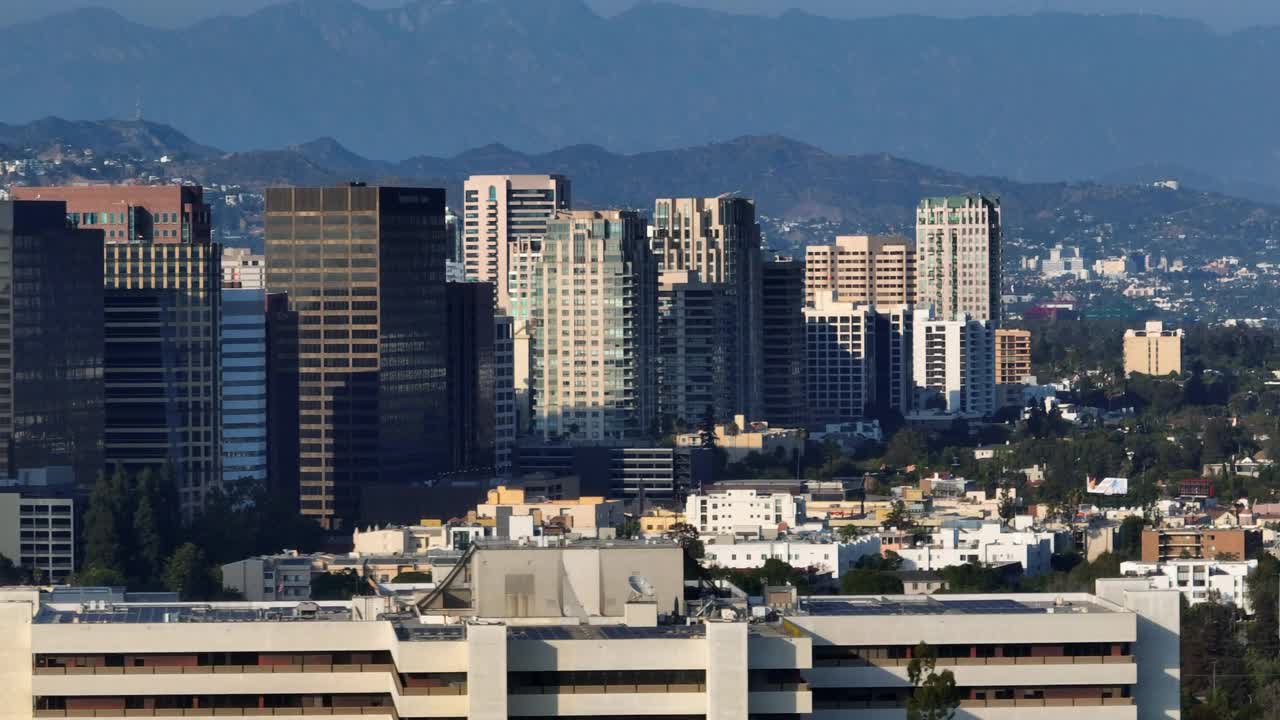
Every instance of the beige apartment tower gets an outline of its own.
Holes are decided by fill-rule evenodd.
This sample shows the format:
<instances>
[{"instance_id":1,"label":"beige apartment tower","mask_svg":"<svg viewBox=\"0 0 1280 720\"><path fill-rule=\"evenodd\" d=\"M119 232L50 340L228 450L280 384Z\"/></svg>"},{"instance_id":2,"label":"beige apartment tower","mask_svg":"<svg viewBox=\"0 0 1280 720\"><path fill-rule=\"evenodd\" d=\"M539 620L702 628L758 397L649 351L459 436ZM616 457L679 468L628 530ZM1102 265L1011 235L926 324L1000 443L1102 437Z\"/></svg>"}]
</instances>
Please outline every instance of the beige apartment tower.
<instances>
[{"instance_id":1,"label":"beige apartment tower","mask_svg":"<svg viewBox=\"0 0 1280 720\"><path fill-rule=\"evenodd\" d=\"M805 258L805 304L813 305L818 297L828 298L833 292L835 301L873 305L914 304L916 291L916 261L914 244L903 236L838 236L833 244L808 246Z\"/></svg>"},{"instance_id":2,"label":"beige apartment tower","mask_svg":"<svg viewBox=\"0 0 1280 720\"><path fill-rule=\"evenodd\" d=\"M916 222L916 241L917 303L934 307L936 319L949 321L966 315L971 319L998 324L1000 319L1001 243L1000 205L998 200L979 195L926 198L918 204Z\"/></svg>"},{"instance_id":3,"label":"beige apartment tower","mask_svg":"<svg viewBox=\"0 0 1280 720\"><path fill-rule=\"evenodd\" d=\"M995 331L995 365L996 401L1000 407L1020 406L1022 402L1022 391L1027 379L1031 374L1031 332L1027 330L1002 328Z\"/></svg>"},{"instance_id":4,"label":"beige apartment tower","mask_svg":"<svg viewBox=\"0 0 1280 720\"><path fill-rule=\"evenodd\" d=\"M763 301L761 233L753 200L729 195L715 197L660 198L656 200L653 223L650 229L650 244L660 272L695 271L702 282L721 286L726 296L724 325L727 331L725 342L726 375L731 399L729 413L756 417L761 409L763 377L762 341ZM729 416L718 418L727 422Z\"/></svg>"},{"instance_id":5,"label":"beige apartment tower","mask_svg":"<svg viewBox=\"0 0 1280 720\"><path fill-rule=\"evenodd\" d=\"M1164 376L1171 374L1180 375L1182 371L1182 340L1185 334L1182 330L1165 329L1162 322L1151 321L1146 323L1143 329L1131 329L1126 331L1124 338L1124 368L1126 375L1137 374Z\"/></svg>"},{"instance_id":6,"label":"beige apartment tower","mask_svg":"<svg viewBox=\"0 0 1280 720\"><path fill-rule=\"evenodd\" d=\"M545 234L548 222L557 211L570 209L570 181L562 175L504 175L473 175L465 181L462 226L463 264L466 280L493 283L496 289L496 308L503 313L511 313L507 284L511 271L509 245L519 238L531 240L535 251L540 250L538 241Z\"/></svg>"},{"instance_id":7,"label":"beige apartment tower","mask_svg":"<svg viewBox=\"0 0 1280 720\"><path fill-rule=\"evenodd\" d=\"M657 279L656 265L647 245L643 218L636 212L618 210L561 212L549 223L533 284L532 398L534 431L547 439L602 443L634 439L649 434L656 416L655 357L656 353Z\"/></svg>"}]
</instances>

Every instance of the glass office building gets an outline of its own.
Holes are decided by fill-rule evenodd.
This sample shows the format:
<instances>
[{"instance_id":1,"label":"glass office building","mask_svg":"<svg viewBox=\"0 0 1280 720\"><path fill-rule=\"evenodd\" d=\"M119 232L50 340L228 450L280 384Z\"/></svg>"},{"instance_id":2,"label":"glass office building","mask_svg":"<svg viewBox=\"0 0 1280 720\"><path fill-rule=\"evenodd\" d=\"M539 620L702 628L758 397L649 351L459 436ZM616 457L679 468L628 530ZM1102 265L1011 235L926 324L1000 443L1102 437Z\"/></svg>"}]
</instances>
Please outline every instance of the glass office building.
<instances>
[{"instance_id":1,"label":"glass office building","mask_svg":"<svg viewBox=\"0 0 1280 720\"><path fill-rule=\"evenodd\" d=\"M267 368L265 294L264 289L222 289L221 363L222 383L222 477L225 488L244 482L265 485L267 481Z\"/></svg>"}]
</instances>

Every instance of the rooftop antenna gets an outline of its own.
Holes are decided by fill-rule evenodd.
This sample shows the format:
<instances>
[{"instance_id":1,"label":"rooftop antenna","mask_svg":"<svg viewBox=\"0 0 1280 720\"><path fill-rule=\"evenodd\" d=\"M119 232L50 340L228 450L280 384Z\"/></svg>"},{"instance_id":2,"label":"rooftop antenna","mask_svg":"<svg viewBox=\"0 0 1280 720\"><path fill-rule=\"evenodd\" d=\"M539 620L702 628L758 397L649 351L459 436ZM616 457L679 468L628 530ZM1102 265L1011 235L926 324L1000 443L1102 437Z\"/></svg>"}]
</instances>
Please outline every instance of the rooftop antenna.
<instances>
[{"instance_id":1,"label":"rooftop antenna","mask_svg":"<svg viewBox=\"0 0 1280 720\"><path fill-rule=\"evenodd\" d=\"M644 576L634 575L628 576L628 584L632 592L630 599L631 601L647 599L652 599L655 595L655 590L651 583Z\"/></svg>"}]
</instances>

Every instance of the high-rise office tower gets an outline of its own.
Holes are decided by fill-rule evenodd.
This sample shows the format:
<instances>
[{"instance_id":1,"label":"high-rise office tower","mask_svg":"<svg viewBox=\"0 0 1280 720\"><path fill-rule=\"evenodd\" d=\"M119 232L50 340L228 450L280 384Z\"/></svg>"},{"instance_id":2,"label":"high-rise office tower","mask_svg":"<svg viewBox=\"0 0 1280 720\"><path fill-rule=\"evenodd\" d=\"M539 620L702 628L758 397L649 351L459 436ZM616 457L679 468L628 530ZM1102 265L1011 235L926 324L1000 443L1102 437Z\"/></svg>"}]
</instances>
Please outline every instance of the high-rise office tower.
<instances>
[{"instance_id":1,"label":"high-rise office tower","mask_svg":"<svg viewBox=\"0 0 1280 720\"><path fill-rule=\"evenodd\" d=\"M696 271L682 270L661 273L659 277L658 306L658 350L656 361L659 415L663 421L694 428L710 413L713 418L722 418L731 412L734 398L726 371L728 364L725 354L730 351L726 338L726 325L730 315L726 307L728 300L723 284L702 282Z\"/></svg>"},{"instance_id":2,"label":"high-rise office tower","mask_svg":"<svg viewBox=\"0 0 1280 720\"><path fill-rule=\"evenodd\" d=\"M921 305L933 305L940 320L953 320L963 315L998 325L1001 317L1000 293L1001 287L1001 226L999 201L979 195L926 198L919 203L916 216L916 271L918 279L917 302Z\"/></svg>"},{"instance_id":3,"label":"high-rise office tower","mask_svg":"<svg viewBox=\"0 0 1280 720\"><path fill-rule=\"evenodd\" d=\"M870 306L837 301L831 294L817 297L814 306L803 309L806 325L806 391L810 423L816 427L858 419L866 415L868 407L875 403L876 314Z\"/></svg>"},{"instance_id":4,"label":"high-rise office tower","mask_svg":"<svg viewBox=\"0 0 1280 720\"><path fill-rule=\"evenodd\" d=\"M938 319L931 306L914 310L912 334L913 359L912 364L913 381L916 391L915 407L920 410L933 410L966 417L983 417L996 410L995 397L994 334L989 322L962 316L956 319Z\"/></svg>"},{"instance_id":5,"label":"high-rise office tower","mask_svg":"<svg viewBox=\"0 0 1280 720\"><path fill-rule=\"evenodd\" d=\"M448 467L446 320L444 190L353 185L334 187L280 187L267 189L265 222L268 291L287 293L289 309L297 313L298 333L297 355L299 394L299 487L301 512L333 529L358 517L362 486L408 484L429 480Z\"/></svg>"},{"instance_id":6,"label":"high-rise office tower","mask_svg":"<svg viewBox=\"0 0 1280 720\"><path fill-rule=\"evenodd\" d=\"M1023 388L1031 373L1031 334L1030 330L1001 328L995 331L995 378L998 407L1021 407L1023 403Z\"/></svg>"},{"instance_id":7,"label":"high-rise office tower","mask_svg":"<svg viewBox=\"0 0 1280 720\"><path fill-rule=\"evenodd\" d=\"M647 245L642 217L633 211L562 211L549 224L533 286L533 426L545 438L600 442L630 439L648 434L656 417L656 401L654 355L656 350L657 280L656 265Z\"/></svg>"},{"instance_id":8,"label":"high-rise office tower","mask_svg":"<svg viewBox=\"0 0 1280 720\"><path fill-rule=\"evenodd\" d=\"M14 188L15 197L65 200L68 220L80 227L104 231L104 352L105 420L104 460L108 470L118 464L132 474L147 468L173 473L183 514L189 518L203 507L207 494L220 483L220 310L221 253L210 237L210 210L197 186L95 186Z\"/></svg>"},{"instance_id":9,"label":"high-rise office tower","mask_svg":"<svg viewBox=\"0 0 1280 720\"><path fill-rule=\"evenodd\" d=\"M287 293L267 293L266 298L267 414L268 423L267 448L269 489L278 501L289 503L295 510L300 510L299 467L300 458L299 333L298 312L290 308Z\"/></svg>"},{"instance_id":10,"label":"high-rise office tower","mask_svg":"<svg viewBox=\"0 0 1280 720\"><path fill-rule=\"evenodd\" d=\"M221 426L222 480L224 489L242 483L264 486L268 479L268 436L267 395L268 385L266 296L264 289L228 288L222 289L221 367Z\"/></svg>"},{"instance_id":11,"label":"high-rise office tower","mask_svg":"<svg viewBox=\"0 0 1280 720\"><path fill-rule=\"evenodd\" d=\"M915 250L912 242L903 236L838 236L832 245L811 245L806 248L805 265L805 290L807 303L813 303L817 297L835 293L836 301L875 305L897 305L914 303L916 289Z\"/></svg>"},{"instance_id":12,"label":"high-rise office tower","mask_svg":"<svg viewBox=\"0 0 1280 720\"><path fill-rule=\"evenodd\" d=\"M0 201L0 478L16 477L19 470L64 465L74 468L76 482L83 488L92 485L102 467L104 385L103 380L103 333L102 232L68 227L66 206L63 202Z\"/></svg>"},{"instance_id":13,"label":"high-rise office tower","mask_svg":"<svg viewBox=\"0 0 1280 720\"><path fill-rule=\"evenodd\" d=\"M505 313L510 310L507 283L510 271L509 258L509 244L519 238L539 239L545 234L548 222L557 212L571 208L571 187L569 179L560 175L473 175L465 181L462 226L463 261L467 280L492 283L496 290L496 301L499 312Z\"/></svg>"},{"instance_id":14,"label":"high-rise office tower","mask_svg":"<svg viewBox=\"0 0 1280 720\"><path fill-rule=\"evenodd\" d=\"M762 265L762 321L764 341L762 345L763 378L762 389L763 419L774 426L783 428L804 427L807 423L805 376L806 369L804 308L805 302L804 267L795 259L788 257L776 257Z\"/></svg>"},{"instance_id":15,"label":"high-rise office tower","mask_svg":"<svg viewBox=\"0 0 1280 720\"><path fill-rule=\"evenodd\" d=\"M725 355L732 401L732 413L754 417L759 413L762 378L762 273L761 232L756 219L754 201L741 197L722 196L710 198L660 198L656 200L651 237L651 247L658 263L659 272L695 270L703 282L723 285L728 299L727 308L732 314L725 325L731 330Z\"/></svg>"},{"instance_id":16,"label":"high-rise office tower","mask_svg":"<svg viewBox=\"0 0 1280 720\"><path fill-rule=\"evenodd\" d=\"M495 328L492 284L479 282L447 283L448 376L448 401L450 470L455 473L494 473L495 460L496 406Z\"/></svg>"}]
</instances>

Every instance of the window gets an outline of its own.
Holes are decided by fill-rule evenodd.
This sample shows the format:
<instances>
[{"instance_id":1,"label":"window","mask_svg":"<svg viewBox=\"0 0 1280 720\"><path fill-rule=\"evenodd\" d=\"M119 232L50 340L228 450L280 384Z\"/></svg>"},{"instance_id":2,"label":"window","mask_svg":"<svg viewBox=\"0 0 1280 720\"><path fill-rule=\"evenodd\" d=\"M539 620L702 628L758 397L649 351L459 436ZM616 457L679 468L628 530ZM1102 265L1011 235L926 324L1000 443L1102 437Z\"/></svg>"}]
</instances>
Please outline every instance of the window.
<instances>
[{"instance_id":1,"label":"window","mask_svg":"<svg viewBox=\"0 0 1280 720\"><path fill-rule=\"evenodd\" d=\"M488 198L490 202L496 202L497 198L496 187L491 185L488 190Z\"/></svg>"}]
</instances>

